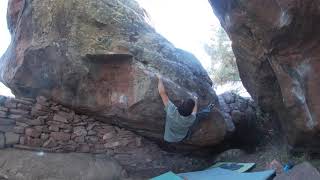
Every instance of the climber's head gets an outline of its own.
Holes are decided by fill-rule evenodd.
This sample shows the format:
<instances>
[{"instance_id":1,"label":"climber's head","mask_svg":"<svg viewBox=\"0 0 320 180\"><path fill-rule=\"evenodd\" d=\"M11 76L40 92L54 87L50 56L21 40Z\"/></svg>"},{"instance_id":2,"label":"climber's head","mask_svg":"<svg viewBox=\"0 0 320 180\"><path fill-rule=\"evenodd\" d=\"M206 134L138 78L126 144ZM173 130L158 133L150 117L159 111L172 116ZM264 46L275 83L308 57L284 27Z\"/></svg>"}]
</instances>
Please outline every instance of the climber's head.
<instances>
[{"instance_id":1,"label":"climber's head","mask_svg":"<svg viewBox=\"0 0 320 180\"><path fill-rule=\"evenodd\" d=\"M180 115L184 116L188 116L191 115L192 112L195 105L195 101L193 99L189 98L189 99L184 100L180 106L178 107L178 111Z\"/></svg>"}]
</instances>

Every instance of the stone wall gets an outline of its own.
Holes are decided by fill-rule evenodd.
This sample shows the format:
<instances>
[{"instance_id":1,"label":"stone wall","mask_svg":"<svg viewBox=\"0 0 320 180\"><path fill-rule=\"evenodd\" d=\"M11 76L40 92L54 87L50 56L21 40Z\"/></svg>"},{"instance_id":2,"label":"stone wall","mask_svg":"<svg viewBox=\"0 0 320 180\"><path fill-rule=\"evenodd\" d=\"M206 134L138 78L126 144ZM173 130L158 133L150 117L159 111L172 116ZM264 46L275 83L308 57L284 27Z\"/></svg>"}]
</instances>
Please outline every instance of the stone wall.
<instances>
[{"instance_id":1,"label":"stone wall","mask_svg":"<svg viewBox=\"0 0 320 180\"><path fill-rule=\"evenodd\" d=\"M260 142L265 135L265 130L262 124L260 124L264 122L259 122L259 119L256 113L258 107L251 98L245 98L240 96L235 93L227 92L222 94L218 96L221 110L223 113L224 117L228 123L229 127L233 127L234 131L232 132L230 140L232 145L237 146L249 146L253 147L256 144Z\"/></svg>"},{"instance_id":2,"label":"stone wall","mask_svg":"<svg viewBox=\"0 0 320 180\"><path fill-rule=\"evenodd\" d=\"M234 93L230 92L227 92L220 95L219 96L219 103L223 112L225 118L231 120L235 125L236 126L242 122L248 120L254 120L256 119L255 114L257 106L255 104L252 99L242 97Z\"/></svg>"},{"instance_id":3,"label":"stone wall","mask_svg":"<svg viewBox=\"0 0 320 180\"><path fill-rule=\"evenodd\" d=\"M34 149L53 152L80 152L103 153L123 147L137 146L141 145L142 138L128 131L96 121L95 119L87 116L78 114L67 108L49 101L43 97L38 97L36 100L23 98L20 99L1 97L0 112L0 147L6 147L13 146L19 148Z\"/></svg>"},{"instance_id":4,"label":"stone wall","mask_svg":"<svg viewBox=\"0 0 320 180\"><path fill-rule=\"evenodd\" d=\"M51 101L41 96L35 99L21 98L11 98L0 96L0 147L13 147L46 151L53 152L84 152L97 153L114 152L125 147L136 148L140 146L143 138L129 131L98 121L94 118L79 114L70 109ZM228 124L230 132L234 135L238 132L253 133L255 127L254 125L257 119L255 113L256 108L253 102L249 99L243 98L233 93L228 92L219 96L219 101L221 109Z\"/></svg>"}]
</instances>

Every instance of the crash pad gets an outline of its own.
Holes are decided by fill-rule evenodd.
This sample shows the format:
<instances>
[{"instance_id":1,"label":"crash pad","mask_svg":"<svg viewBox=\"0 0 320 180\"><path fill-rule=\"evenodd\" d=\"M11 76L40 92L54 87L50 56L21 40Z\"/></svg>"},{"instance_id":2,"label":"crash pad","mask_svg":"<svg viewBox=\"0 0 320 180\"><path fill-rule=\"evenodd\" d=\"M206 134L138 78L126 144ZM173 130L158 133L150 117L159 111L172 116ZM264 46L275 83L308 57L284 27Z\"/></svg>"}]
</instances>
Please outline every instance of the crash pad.
<instances>
[{"instance_id":1,"label":"crash pad","mask_svg":"<svg viewBox=\"0 0 320 180\"><path fill-rule=\"evenodd\" d=\"M245 172L249 170L253 167L254 167L255 163L244 163L228 162L220 162L215 164L209 168L208 169L214 168L218 168L217 167L229 170L235 171L241 173Z\"/></svg>"},{"instance_id":2,"label":"crash pad","mask_svg":"<svg viewBox=\"0 0 320 180\"><path fill-rule=\"evenodd\" d=\"M185 173L177 174L180 176L188 180L200 180L198 179L205 180L219 179L228 180L266 180L275 174L275 170L270 170L259 172L245 173L241 173L233 171L220 168L213 168L202 171L200 171Z\"/></svg>"},{"instance_id":3,"label":"crash pad","mask_svg":"<svg viewBox=\"0 0 320 180\"><path fill-rule=\"evenodd\" d=\"M151 179L152 180L183 180L183 179L172 172L171 171L166 173Z\"/></svg>"}]
</instances>

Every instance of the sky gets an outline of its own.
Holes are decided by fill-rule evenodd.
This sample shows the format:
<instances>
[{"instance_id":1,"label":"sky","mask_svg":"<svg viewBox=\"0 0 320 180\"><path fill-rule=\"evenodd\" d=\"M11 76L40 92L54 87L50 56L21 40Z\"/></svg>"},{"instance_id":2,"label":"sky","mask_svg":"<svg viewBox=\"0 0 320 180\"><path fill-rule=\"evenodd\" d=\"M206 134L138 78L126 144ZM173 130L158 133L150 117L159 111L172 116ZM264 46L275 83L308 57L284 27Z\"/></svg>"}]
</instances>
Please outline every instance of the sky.
<instances>
[{"instance_id":1,"label":"sky","mask_svg":"<svg viewBox=\"0 0 320 180\"><path fill-rule=\"evenodd\" d=\"M213 29L217 28L221 25L218 20L214 14L208 0L138 0L141 6L146 9L151 19L153 25L157 32L161 34L165 37L177 47L188 51L192 53L197 57L204 67L205 69L209 70L211 65L211 61L204 49L204 45L209 42L210 38L213 34Z\"/></svg>"},{"instance_id":2,"label":"sky","mask_svg":"<svg viewBox=\"0 0 320 180\"><path fill-rule=\"evenodd\" d=\"M0 44L0 56L4 53L8 46L10 42L10 36L9 32L7 28L6 14L7 10L7 6L8 0L0 0L0 35L1 39Z\"/></svg>"},{"instance_id":3,"label":"sky","mask_svg":"<svg viewBox=\"0 0 320 180\"><path fill-rule=\"evenodd\" d=\"M2 56L5 51L10 43L11 38L10 35L9 31L8 31L6 18L7 6L8 0L0 0L0 56ZM10 89L6 87L3 83L0 82L0 95L13 96Z\"/></svg>"}]
</instances>

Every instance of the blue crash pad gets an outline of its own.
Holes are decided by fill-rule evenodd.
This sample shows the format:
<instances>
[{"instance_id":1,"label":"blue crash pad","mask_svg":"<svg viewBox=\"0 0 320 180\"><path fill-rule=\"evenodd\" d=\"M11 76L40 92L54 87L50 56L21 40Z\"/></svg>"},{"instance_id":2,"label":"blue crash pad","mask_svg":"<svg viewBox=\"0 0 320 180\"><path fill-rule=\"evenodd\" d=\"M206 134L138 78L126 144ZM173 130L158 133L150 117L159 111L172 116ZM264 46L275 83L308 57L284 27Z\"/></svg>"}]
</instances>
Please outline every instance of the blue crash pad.
<instances>
[{"instance_id":1,"label":"blue crash pad","mask_svg":"<svg viewBox=\"0 0 320 180\"><path fill-rule=\"evenodd\" d=\"M273 176L275 172L274 170L270 170L259 172L245 173L241 173L233 171L220 168L213 168L208 170L185 173L178 174L178 175L187 179L188 180L266 180L272 176Z\"/></svg>"},{"instance_id":2,"label":"blue crash pad","mask_svg":"<svg viewBox=\"0 0 320 180\"><path fill-rule=\"evenodd\" d=\"M149 180L183 180L183 179L172 172L168 172L166 173L151 179Z\"/></svg>"}]
</instances>

